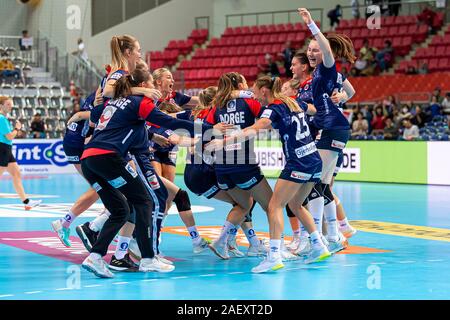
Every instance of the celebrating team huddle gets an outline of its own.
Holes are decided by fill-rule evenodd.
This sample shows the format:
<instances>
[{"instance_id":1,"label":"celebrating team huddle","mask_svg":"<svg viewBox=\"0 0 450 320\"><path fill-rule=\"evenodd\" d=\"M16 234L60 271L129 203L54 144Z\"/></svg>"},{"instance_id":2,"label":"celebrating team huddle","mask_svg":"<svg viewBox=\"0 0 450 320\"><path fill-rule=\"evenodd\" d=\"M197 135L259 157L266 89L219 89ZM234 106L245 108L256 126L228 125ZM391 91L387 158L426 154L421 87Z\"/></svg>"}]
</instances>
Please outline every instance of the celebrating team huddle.
<instances>
[{"instance_id":1,"label":"celebrating team huddle","mask_svg":"<svg viewBox=\"0 0 450 320\"><path fill-rule=\"evenodd\" d=\"M92 221L75 228L90 255L82 263L83 268L102 278L115 277L111 271L172 272L176 266L160 253L161 231L170 206L174 203L191 237L194 255L208 250L223 260L246 256L263 258L251 271L261 273L281 269L287 261L301 260L305 263L321 262L347 247L349 238L357 231L348 223L339 199L332 192L333 179L342 163L343 151L350 136L350 125L339 106L353 96L354 90L350 82L337 72L335 58L343 58L352 63L355 59L351 40L346 36L337 34L323 35L306 9L300 8L299 13L313 35L306 53L297 52L292 61L293 79L283 83L279 77L262 76L258 78L250 90L243 75L236 72L225 73L220 77L217 87L209 87L201 91L198 97L192 97L173 91L174 81L169 69L158 69L151 73L148 65L141 60L139 41L130 36L113 37L111 44L112 61L98 89L87 98L82 110L69 120L64 140L64 150L69 160L92 187L77 200L65 217L52 223L52 227L64 245L70 247L70 224L100 198L105 207L104 212ZM188 150L184 175L185 184L192 193L209 199L213 198L230 204L230 209L218 238L209 240L202 237L197 229L188 193L174 184L177 151L179 146ZM273 190L261 171L254 149L255 138L263 130L275 130L278 134L286 161ZM257 238L252 221L252 211L257 203L266 212L270 237L268 245ZM284 245L284 210L286 210L294 237L290 245ZM236 245L236 234L241 226L250 244L246 254ZM108 265L103 258L117 234L116 251Z\"/></svg>"}]
</instances>

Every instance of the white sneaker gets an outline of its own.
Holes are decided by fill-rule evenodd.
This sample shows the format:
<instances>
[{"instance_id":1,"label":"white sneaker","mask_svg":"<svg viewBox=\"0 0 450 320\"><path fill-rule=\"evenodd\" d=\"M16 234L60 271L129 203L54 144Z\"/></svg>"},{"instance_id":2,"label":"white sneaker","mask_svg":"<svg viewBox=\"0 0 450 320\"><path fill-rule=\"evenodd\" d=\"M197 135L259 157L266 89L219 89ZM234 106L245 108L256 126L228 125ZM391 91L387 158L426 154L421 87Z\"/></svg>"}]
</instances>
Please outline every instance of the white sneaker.
<instances>
[{"instance_id":1,"label":"white sneaker","mask_svg":"<svg viewBox=\"0 0 450 320\"><path fill-rule=\"evenodd\" d=\"M102 258L97 259L93 259L90 255L82 262L82 267L86 270L93 273L98 277L103 278L112 278L114 277L113 273L109 270L108 265Z\"/></svg>"},{"instance_id":2,"label":"white sneaker","mask_svg":"<svg viewBox=\"0 0 450 320\"><path fill-rule=\"evenodd\" d=\"M304 263L307 264L318 262L320 262L330 257L331 253L328 251L327 247L321 245L319 246L312 246L312 250L311 251L307 257L305 257Z\"/></svg>"},{"instance_id":3,"label":"white sneaker","mask_svg":"<svg viewBox=\"0 0 450 320\"><path fill-rule=\"evenodd\" d=\"M344 226L343 227L339 226L339 230L347 239L350 238L357 233L357 230L354 228L349 224L348 224Z\"/></svg>"},{"instance_id":4,"label":"white sneaker","mask_svg":"<svg viewBox=\"0 0 450 320\"><path fill-rule=\"evenodd\" d=\"M343 250L348 247L348 242L347 240L342 233L339 232L338 234L338 238L336 239L332 239L328 238L329 246L328 244L328 249L331 254L334 254L338 252Z\"/></svg>"},{"instance_id":5,"label":"white sneaker","mask_svg":"<svg viewBox=\"0 0 450 320\"><path fill-rule=\"evenodd\" d=\"M245 256L245 254L239 250L237 245L236 243L236 239L234 236L233 238L234 239L228 240L227 246L228 244L228 253L230 257L233 257L240 258Z\"/></svg>"},{"instance_id":6,"label":"white sneaker","mask_svg":"<svg viewBox=\"0 0 450 320\"><path fill-rule=\"evenodd\" d=\"M219 243L217 240L208 245L211 250L219 257L222 259L226 260L230 259L230 257L228 253L228 246L224 243Z\"/></svg>"},{"instance_id":7,"label":"white sneaker","mask_svg":"<svg viewBox=\"0 0 450 320\"><path fill-rule=\"evenodd\" d=\"M131 257L138 261L142 260L141 259L141 253L138 245L136 240L133 237L130 241L128 251Z\"/></svg>"},{"instance_id":8,"label":"white sneaker","mask_svg":"<svg viewBox=\"0 0 450 320\"><path fill-rule=\"evenodd\" d=\"M58 237L64 246L69 247L71 247L70 236L70 228L67 228L63 227L62 222L59 218L58 220L53 221L51 224L53 229L56 233Z\"/></svg>"},{"instance_id":9,"label":"white sneaker","mask_svg":"<svg viewBox=\"0 0 450 320\"><path fill-rule=\"evenodd\" d=\"M282 245L280 249L280 251L281 257L283 262L292 261L298 260L300 258L296 255L295 255L288 250L286 246Z\"/></svg>"},{"instance_id":10,"label":"white sneaker","mask_svg":"<svg viewBox=\"0 0 450 320\"><path fill-rule=\"evenodd\" d=\"M175 268L175 266L161 262L158 258L145 258L140 261L139 270L141 272L150 272L154 271L163 273L167 273L173 271Z\"/></svg>"},{"instance_id":11,"label":"white sneaker","mask_svg":"<svg viewBox=\"0 0 450 320\"><path fill-rule=\"evenodd\" d=\"M211 242L212 241L202 238L201 237L201 242L199 244L195 245L193 243L193 252L194 254L198 254L202 252L208 248L208 246Z\"/></svg>"},{"instance_id":12,"label":"white sneaker","mask_svg":"<svg viewBox=\"0 0 450 320\"><path fill-rule=\"evenodd\" d=\"M251 270L254 273L262 273L270 271L276 271L282 268L284 268L284 265L281 259L281 258L274 260L270 260L266 257L262 262Z\"/></svg>"},{"instance_id":13,"label":"white sneaker","mask_svg":"<svg viewBox=\"0 0 450 320\"><path fill-rule=\"evenodd\" d=\"M329 245L329 243L326 237L322 234L321 237L322 241L324 244L324 245L328 247Z\"/></svg>"},{"instance_id":14,"label":"white sneaker","mask_svg":"<svg viewBox=\"0 0 450 320\"><path fill-rule=\"evenodd\" d=\"M263 241L261 239L258 246L256 246L250 245L247 252L247 256L252 257L258 257L267 255L269 249L265 246Z\"/></svg>"},{"instance_id":15,"label":"white sneaker","mask_svg":"<svg viewBox=\"0 0 450 320\"><path fill-rule=\"evenodd\" d=\"M298 256L304 256L308 255L311 250L310 240L309 237L303 237L305 238L301 238L299 245L293 253L297 255Z\"/></svg>"},{"instance_id":16,"label":"white sneaker","mask_svg":"<svg viewBox=\"0 0 450 320\"><path fill-rule=\"evenodd\" d=\"M285 247L287 247L290 252L291 250L291 252L296 250L299 246L301 241L300 237L294 237L290 243Z\"/></svg>"},{"instance_id":17,"label":"white sneaker","mask_svg":"<svg viewBox=\"0 0 450 320\"><path fill-rule=\"evenodd\" d=\"M29 204L25 204L25 210L28 211L38 206L42 203L42 200L32 200L30 199L28 203Z\"/></svg>"},{"instance_id":18,"label":"white sneaker","mask_svg":"<svg viewBox=\"0 0 450 320\"><path fill-rule=\"evenodd\" d=\"M155 258L159 260L161 262L165 264L173 265L174 263L171 261L167 259L163 256L162 257L161 253L155 256Z\"/></svg>"}]
</instances>

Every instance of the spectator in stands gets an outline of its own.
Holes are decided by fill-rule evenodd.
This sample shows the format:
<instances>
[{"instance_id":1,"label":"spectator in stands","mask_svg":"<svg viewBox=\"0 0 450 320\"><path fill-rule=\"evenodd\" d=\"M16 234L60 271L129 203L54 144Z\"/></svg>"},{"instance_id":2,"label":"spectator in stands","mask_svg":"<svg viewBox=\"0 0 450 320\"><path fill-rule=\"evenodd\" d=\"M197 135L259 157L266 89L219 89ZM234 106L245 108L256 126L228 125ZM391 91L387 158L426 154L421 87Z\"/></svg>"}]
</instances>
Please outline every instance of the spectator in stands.
<instances>
[{"instance_id":1,"label":"spectator in stands","mask_svg":"<svg viewBox=\"0 0 450 320\"><path fill-rule=\"evenodd\" d=\"M412 110L411 103L410 101L408 106L408 104L403 105L399 114L398 115L398 121L401 122L405 119L407 119L409 120L412 116L410 112L411 108Z\"/></svg>"},{"instance_id":2,"label":"spectator in stands","mask_svg":"<svg viewBox=\"0 0 450 320\"><path fill-rule=\"evenodd\" d=\"M431 9L428 5L425 5L424 9L417 17L418 23L420 24L424 24L428 26L430 32L433 33L436 31L434 28L435 19L437 18L437 13L432 10Z\"/></svg>"},{"instance_id":3,"label":"spectator in stands","mask_svg":"<svg viewBox=\"0 0 450 320\"><path fill-rule=\"evenodd\" d=\"M20 77L20 70L16 69L13 63L9 57L5 56L3 56L0 61L0 75L4 78L10 77L14 77L15 79L19 79Z\"/></svg>"},{"instance_id":4,"label":"spectator in stands","mask_svg":"<svg viewBox=\"0 0 450 320\"><path fill-rule=\"evenodd\" d=\"M45 130L46 130L44 122L41 117L41 115L40 113L36 113L33 118L30 126L32 138L37 138L37 139L46 137Z\"/></svg>"},{"instance_id":5,"label":"spectator in stands","mask_svg":"<svg viewBox=\"0 0 450 320\"><path fill-rule=\"evenodd\" d=\"M26 139L27 137L26 132L22 129L21 129L17 131L17 134L16 139Z\"/></svg>"},{"instance_id":6,"label":"spectator in stands","mask_svg":"<svg viewBox=\"0 0 450 320\"><path fill-rule=\"evenodd\" d=\"M431 120L432 119L436 116L441 115L442 111L441 110L442 108L440 104L437 99L437 96L433 95L431 99L429 107L427 109L428 114L431 116Z\"/></svg>"},{"instance_id":7,"label":"spectator in stands","mask_svg":"<svg viewBox=\"0 0 450 320\"><path fill-rule=\"evenodd\" d=\"M293 74L290 68L291 68L292 59L295 53L295 51L292 46L292 42L291 41L287 41L284 49L279 55L283 60L285 71L286 69L285 76L288 78L292 78Z\"/></svg>"},{"instance_id":8,"label":"spectator in stands","mask_svg":"<svg viewBox=\"0 0 450 320\"><path fill-rule=\"evenodd\" d=\"M359 4L359 0L352 0L350 1L351 3L352 11L352 15L354 19L359 19L360 17Z\"/></svg>"},{"instance_id":9,"label":"spectator in stands","mask_svg":"<svg viewBox=\"0 0 450 320\"><path fill-rule=\"evenodd\" d=\"M442 102L441 105L443 110L443 114L450 115L450 92L447 92L445 98Z\"/></svg>"},{"instance_id":10,"label":"spectator in stands","mask_svg":"<svg viewBox=\"0 0 450 320\"><path fill-rule=\"evenodd\" d=\"M373 118L371 122L372 130L372 134L374 135L383 134L385 125L385 116L383 113L383 109L380 105L375 108L375 112L373 112Z\"/></svg>"},{"instance_id":11,"label":"spectator in stands","mask_svg":"<svg viewBox=\"0 0 450 320\"><path fill-rule=\"evenodd\" d=\"M393 114L394 109L398 108L397 107L395 96L391 95L387 98L388 99L383 100L383 108L384 114L385 116L389 116Z\"/></svg>"},{"instance_id":12,"label":"spectator in stands","mask_svg":"<svg viewBox=\"0 0 450 320\"><path fill-rule=\"evenodd\" d=\"M417 139L419 136L419 128L415 125L413 125L409 119L406 119L402 121L402 122L404 129L404 130L402 138L404 140L411 141Z\"/></svg>"},{"instance_id":13,"label":"spectator in stands","mask_svg":"<svg viewBox=\"0 0 450 320\"><path fill-rule=\"evenodd\" d=\"M85 47L85 45L82 39L80 38L79 38L77 43L78 47L77 54L81 59L87 63L89 62L87 51Z\"/></svg>"},{"instance_id":14,"label":"spectator in stands","mask_svg":"<svg viewBox=\"0 0 450 320\"><path fill-rule=\"evenodd\" d=\"M411 123L414 125L418 126L420 128L424 127L424 126L426 119L426 115L422 110L422 108L418 105L416 105L414 110L413 115L411 119Z\"/></svg>"},{"instance_id":15,"label":"spectator in stands","mask_svg":"<svg viewBox=\"0 0 450 320\"><path fill-rule=\"evenodd\" d=\"M362 112L358 112L357 115L357 119L353 122L352 127L352 134L350 135L354 136L367 135L369 131L369 126L368 122L364 117L363 113Z\"/></svg>"},{"instance_id":16,"label":"spectator in stands","mask_svg":"<svg viewBox=\"0 0 450 320\"><path fill-rule=\"evenodd\" d=\"M327 15L330 20L330 26L333 31L335 23L338 27L339 25L340 19L342 16L342 10L340 5L338 4L335 8L335 9L330 10Z\"/></svg>"},{"instance_id":17,"label":"spectator in stands","mask_svg":"<svg viewBox=\"0 0 450 320\"><path fill-rule=\"evenodd\" d=\"M407 68L407 69L405 73L408 75L414 75L418 74L418 73L415 67L411 65L410 64Z\"/></svg>"},{"instance_id":18,"label":"spectator in stands","mask_svg":"<svg viewBox=\"0 0 450 320\"><path fill-rule=\"evenodd\" d=\"M388 0L388 3L395 3L397 4L389 4L388 7L389 15L392 16L398 16L400 8L401 8L401 3L397 3L401 0Z\"/></svg>"},{"instance_id":19,"label":"spectator in stands","mask_svg":"<svg viewBox=\"0 0 450 320\"><path fill-rule=\"evenodd\" d=\"M280 76L280 73L277 65L275 61L274 63L272 56L270 54L266 54L265 56L266 64L264 65L258 65L258 67L262 73L266 74L273 77L277 77Z\"/></svg>"},{"instance_id":20,"label":"spectator in stands","mask_svg":"<svg viewBox=\"0 0 450 320\"><path fill-rule=\"evenodd\" d=\"M436 99L437 103L441 104L444 98L441 95L441 89L440 87L436 87L434 90L432 95L437 98Z\"/></svg>"},{"instance_id":21,"label":"spectator in stands","mask_svg":"<svg viewBox=\"0 0 450 320\"><path fill-rule=\"evenodd\" d=\"M383 71L384 71L391 67L393 60L394 50L392 46L392 42L389 40L384 41L385 47L378 52L375 57L382 72Z\"/></svg>"},{"instance_id":22,"label":"spectator in stands","mask_svg":"<svg viewBox=\"0 0 450 320\"><path fill-rule=\"evenodd\" d=\"M417 71L417 74L427 74L429 73L427 61L426 63L425 60Z\"/></svg>"},{"instance_id":23,"label":"spectator in stands","mask_svg":"<svg viewBox=\"0 0 450 320\"><path fill-rule=\"evenodd\" d=\"M23 51L31 50L33 45L33 38L28 35L28 31L27 30L23 30L22 33L22 37L19 41L20 50Z\"/></svg>"},{"instance_id":24,"label":"spectator in stands","mask_svg":"<svg viewBox=\"0 0 450 320\"><path fill-rule=\"evenodd\" d=\"M74 101L73 107L71 112L67 120L71 119L73 116L74 115L80 111L80 103L78 101Z\"/></svg>"},{"instance_id":25,"label":"spectator in stands","mask_svg":"<svg viewBox=\"0 0 450 320\"><path fill-rule=\"evenodd\" d=\"M369 106L370 105L366 105L362 108L361 112L362 112L365 119L367 120L369 129L368 131L369 133L372 131L371 124L373 116L372 111L373 113L373 107Z\"/></svg>"},{"instance_id":26,"label":"spectator in stands","mask_svg":"<svg viewBox=\"0 0 450 320\"><path fill-rule=\"evenodd\" d=\"M375 55L375 49L371 47L370 46L368 38L364 39L363 45L360 50L358 59L355 63L355 67L358 71L360 76L369 76L374 74L376 66Z\"/></svg>"},{"instance_id":27,"label":"spectator in stands","mask_svg":"<svg viewBox=\"0 0 450 320\"><path fill-rule=\"evenodd\" d=\"M384 141L385 140L397 140L399 134L397 126L394 123L392 118L391 117L387 117L386 119L385 117L385 126L383 130Z\"/></svg>"}]
</instances>

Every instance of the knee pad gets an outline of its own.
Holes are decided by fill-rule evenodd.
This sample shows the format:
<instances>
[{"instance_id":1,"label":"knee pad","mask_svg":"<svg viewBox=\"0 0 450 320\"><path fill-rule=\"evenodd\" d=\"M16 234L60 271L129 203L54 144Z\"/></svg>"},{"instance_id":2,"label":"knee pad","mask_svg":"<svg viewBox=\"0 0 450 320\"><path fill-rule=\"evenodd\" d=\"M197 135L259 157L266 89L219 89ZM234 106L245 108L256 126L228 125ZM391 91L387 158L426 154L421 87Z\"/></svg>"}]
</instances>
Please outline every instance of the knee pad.
<instances>
[{"instance_id":1,"label":"knee pad","mask_svg":"<svg viewBox=\"0 0 450 320\"><path fill-rule=\"evenodd\" d=\"M191 205L190 200L188 194L185 190L180 189L177 193L173 201L176 205L179 212L187 211L191 210Z\"/></svg>"},{"instance_id":2,"label":"knee pad","mask_svg":"<svg viewBox=\"0 0 450 320\"><path fill-rule=\"evenodd\" d=\"M252 200L253 202L248 214L250 216L250 220L252 216L252 213L256 205L256 201L254 199ZM251 222L251 221L252 220L248 221Z\"/></svg>"},{"instance_id":3,"label":"knee pad","mask_svg":"<svg viewBox=\"0 0 450 320\"><path fill-rule=\"evenodd\" d=\"M251 210L248 214L247 213L243 222L245 223L246 222L252 222L252 213Z\"/></svg>"},{"instance_id":4,"label":"knee pad","mask_svg":"<svg viewBox=\"0 0 450 320\"><path fill-rule=\"evenodd\" d=\"M133 224L136 224L136 212L133 206L130 205L130 213L127 221Z\"/></svg>"},{"instance_id":5,"label":"knee pad","mask_svg":"<svg viewBox=\"0 0 450 320\"><path fill-rule=\"evenodd\" d=\"M322 184L323 191L324 201L325 206L334 201L334 197L332 192L331 191L330 186L327 184Z\"/></svg>"},{"instance_id":6,"label":"knee pad","mask_svg":"<svg viewBox=\"0 0 450 320\"><path fill-rule=\"evenodd\" d=\"M308 202L318 198L323 197L323 192L322 185L321 183L317 183L313 188L307 198L308 200Z\"/></svg>"},{"instance_id":7,"label":"knee pad","mask_svg":"<svg viewBox=\"0 0 450 320\"><path fill-rule=\"evenodd\" d=\"M289 207L289 205L286 205L286 209L287 215L289 218L292 218L297 217L295 215Z\"/></svg>"}]
</instances>

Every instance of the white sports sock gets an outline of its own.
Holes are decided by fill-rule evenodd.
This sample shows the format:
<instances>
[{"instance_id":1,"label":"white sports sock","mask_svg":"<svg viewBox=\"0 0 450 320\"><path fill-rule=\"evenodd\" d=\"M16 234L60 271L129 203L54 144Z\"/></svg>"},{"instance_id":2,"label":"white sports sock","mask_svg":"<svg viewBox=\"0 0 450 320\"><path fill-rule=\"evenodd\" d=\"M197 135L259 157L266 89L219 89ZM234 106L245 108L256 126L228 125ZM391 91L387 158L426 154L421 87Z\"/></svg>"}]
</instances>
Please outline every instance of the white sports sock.
<instances>
[{"instance_id":1,"label":"white sports sock","mask_svg":"<svg viewBox=\"0 0 450 320\"><path fill-rule=\"evenodd\" d=\"M243 229L244 232L247 239L251 246L253 246L258 247L260 244L260 242L256 234L256 233L253 228L248 228L250 229Z\"/></svg>"},{"instance_id":2,"label":"white sports sock","mask_svg":"<svg viewBox=\"0 0 450 320\"><path fill-rule=\"evenodd\" d=\"M92 231L97 232L99 232L103 227L105 223L109 218L110 214L109 211L105 211L94 219L91 223L90 221L89 227Z\"/></svg>"},{"instance_id":3,"label":"white sports sock","mask_svg":"<svg viewBox=\"0 0 450 320\"><path fill-rule=\"evenodd\" d=\"M301 227L301 232L300 237L303 238L308 238L309 236L309 234L305 227L302 224Z\"/></svg>"},{"instance_id":4,"label":"white sports sock","mask_svg":"<svg viewBox=\"0 0 450 320\"><path fill-rule=\"evenodd\" d=\"M62 226L65 228L69 228L71 224L76 218L77 217L70 209L69 212L61 219L62 223Z\"/></svg>"},{"instance_id":5,"label":"white sports sock","mask_svg":"<svg viewBox=\"0 0 450 320\"><path fill-rule=\"evenodd\" d=\"M349 226L349 224L347 218L346 218L342 220L339 220L339 223L340 227L344 227Z\"/></svg>"},{"instance_id":6,"label":"white sports sock","mask_svg":"<svg viewBox=\"0 0 450 320\"><path fill-rule=\"evenodd\" d=\"M320 234L322 233L322 222L324 211L324 199L323 197L319 197L309 201L308 204L308 208L314 220L316 227Z\"/></svg>"},{"instance_id":7,"label":"white sports sock","mask_svg":"<svg viewBox=\"0 0 450 320\"><path fill-rule=\"evenodd\" d=\"M327 227L328 238L333 241L338 239L338 228L337 221L336 208L335 201L333 201L329 203L324 207L324 214Z\"/></svg>"},{"instance_id":8,"label":"white sports sock","mask_svg":"<svg viewBox=\"0 0 450 320\"><path fill-rule=\"evenodd\" d=\"M193 227L188 227L187 229L190 235L192 241L195 246L201 242L201 237L200 237L198 232L196 226L191 226Z\"/></svg>"},{"instance_id":9,"label":"white sports sock","mask_svg":"<svg viewBox=\"0 0 450 320\"><path fill-rule=\"evenodd\" d=\"M118 239L118 241L115 253L115 257L120 260L124 258L128 251L130 240L131 242L131 238L127 237L119 236Z\"/></svg>"},{"instance_id":10,"label":"white sports sock","mask_svg":"<svg viewBox=\"0 0 450 320\"><path fill-rule=\"evenodd\" d=\"M270 260L275 260L281 258L280 253L281 241L283 240L274 239L270 239L269 261Z\"/></svg>"},{"instance_id":11,"label":"white sports sock","mask_svg":"<svg viewBox=\"0 0 450 320\"><path fill-rule=\"evenodd\" d=\"M230 221L225 221L224 225L221 231L221 233L218 239L217 238L217 242L226 243L228 239L229 234L232 233L230 234L236 233L232 230L237 230L236 226L229 222Z\"/></svg>"},{"instance_id":12,"label":"white sports sock","mask_svg":"<svg viewBox=\"0 0 450 320\"><path fill-rule=\"evenodd\" d=\"M301 234L301 230L302 232L301 228L298 229L293 231L293 235L295 239L296 239L300 238Z\"/></svg>"},{"instance_id":13,"label":"white sports sock","mask_svg":"<svg viewBox=\"0 0 450 320\"><path fill-rule=\"evenodd\" d=\"M322 241L321 236L318 231L315 231L310 234L311 243L313 246L314 247L320 247L324 246L323 242Z\"/></svg>"},{"instance_id":14,"label":"white sports sock","mask_svg":"<svg viewBox=\"0 0 450 320\"><path fill-rule=\"evenodd\" d=\"M96 253L90 253L89 258L90 256L91 260L98 260L102 259L102 256L100 254Z\"/></svg>"}]
</instances>

